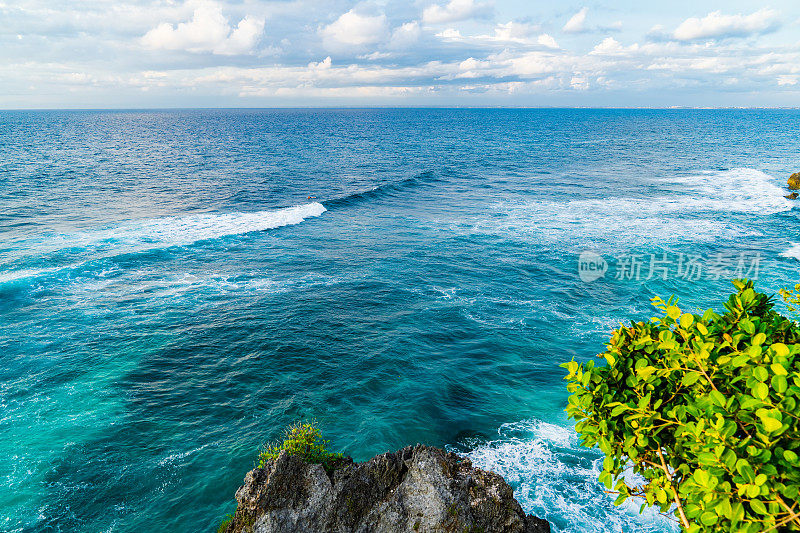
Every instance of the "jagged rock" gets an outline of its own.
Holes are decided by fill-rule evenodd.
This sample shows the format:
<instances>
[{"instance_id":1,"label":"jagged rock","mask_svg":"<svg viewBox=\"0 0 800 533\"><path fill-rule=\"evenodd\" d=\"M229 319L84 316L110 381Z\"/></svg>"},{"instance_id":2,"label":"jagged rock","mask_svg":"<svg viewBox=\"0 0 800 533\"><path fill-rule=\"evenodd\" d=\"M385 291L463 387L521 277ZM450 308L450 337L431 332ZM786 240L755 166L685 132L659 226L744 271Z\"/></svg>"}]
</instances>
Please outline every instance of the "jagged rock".
<instances>
[{"instance_id":1,"label":"jagged rock","mask_svg":"<svg viewBox=\"0 0 800 533\"><path fill-rule=\"evenodd\" d=\"M339 460L327 473L321 465L305 463L298 457L282 452L278 458L248 473L236 494L238 508L225 533L291 533L300 532L373 533L462 532L503 533L549 533L550 527L547 521L525 514L513 495L511 487L497 474L474 468L469 460L433 447L418 445L375 457L363 463L355 463L349 458Z\"/></svg>"},{"instance_id":2,"label":"jagged rock","mask_svg":"<svg viewBox=\"0 0 800 533\"><path fill-rule=\"evenodd\" d=\"M789 193L791 194L785 196L786 199L795 200L799 197L798 193L796 192Z\"/></svg>"},{"instance_id":3,"label":"jagged rock","mask_svg":"<svg viewBox=\"0 0 800 533\"><path fill-rule=\"evenodd\" d=\"M788 188L792 190L800 190L800 172L796 172L791 175L787 180Z\"/></svg>"}]
</instances>

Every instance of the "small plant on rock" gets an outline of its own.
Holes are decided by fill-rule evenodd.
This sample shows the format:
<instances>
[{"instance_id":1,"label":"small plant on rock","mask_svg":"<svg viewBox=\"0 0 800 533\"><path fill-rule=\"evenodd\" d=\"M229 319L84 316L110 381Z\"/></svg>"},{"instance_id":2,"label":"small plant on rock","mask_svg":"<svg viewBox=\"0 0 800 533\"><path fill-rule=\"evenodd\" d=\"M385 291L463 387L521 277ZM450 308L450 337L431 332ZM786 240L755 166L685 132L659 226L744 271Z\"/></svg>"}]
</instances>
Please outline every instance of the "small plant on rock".
<instances>
[{"instance_id":1,"label":"small plant on rock","mask_svg":"<svg viewBox=\"0 0 800 533\"><path fill-rule=\"evenodd\" d=\"M297 423L287 428L283 441L279 444L269 445L260 453L258 467L263 468L267 461L277 458L282 451L298 457L309 464L321 464L327 471L331 470L335 461L343 458L343 454L327 451L328 440L322 440L320 431L315 423Z\"/></svg>"}]
</instances>

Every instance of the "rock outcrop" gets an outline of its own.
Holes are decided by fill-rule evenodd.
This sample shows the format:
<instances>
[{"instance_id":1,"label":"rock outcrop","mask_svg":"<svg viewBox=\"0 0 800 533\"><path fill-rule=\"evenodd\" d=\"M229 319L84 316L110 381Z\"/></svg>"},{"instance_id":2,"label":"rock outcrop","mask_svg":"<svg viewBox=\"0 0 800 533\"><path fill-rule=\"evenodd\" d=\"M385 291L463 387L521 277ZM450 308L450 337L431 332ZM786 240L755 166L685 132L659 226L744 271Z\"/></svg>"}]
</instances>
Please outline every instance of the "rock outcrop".
<instances>
[{"instance_id":1,"label":"rock outcrop","mask_svg":"<svg viewBox=\"0 0 800 533\"><path fill-rule=\"evenodd\" d=\"M800 190L800 172L791 174L787 181L788 188L791 190Z\"/></svg>"},{"instance_id":2,"label":"rock outcrop","mask_svg":"<svg viewBox=\"0 0 800 533\"><path fill-rule=\"evenodd\" d=\"M525 514L513 495L511 487L497 474L474 468L468 459L431 447L418 445L375 457L363 463L354 463L351 458L340 459L326 471L321 465L306 463L299 458L284 452L261 468L254 469L246 475L243 486L236 492L238 507L233 519L224 531L228 533L350 532L367 533L467 532L498 533L546 533L551 530L547 521Z\"/></svg>"}]
</instances>

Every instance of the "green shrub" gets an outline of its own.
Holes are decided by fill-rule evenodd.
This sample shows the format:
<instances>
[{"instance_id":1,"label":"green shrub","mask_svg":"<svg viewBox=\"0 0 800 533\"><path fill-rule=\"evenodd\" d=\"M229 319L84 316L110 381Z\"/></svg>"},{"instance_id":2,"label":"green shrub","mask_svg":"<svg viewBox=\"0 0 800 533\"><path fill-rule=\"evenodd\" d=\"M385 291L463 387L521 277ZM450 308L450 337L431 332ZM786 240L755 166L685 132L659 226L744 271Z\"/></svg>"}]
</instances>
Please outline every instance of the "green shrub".
<instances>
[{"instance_id":1,"label":"green shrub","mask_svg":"<svg viewBox=\"0 0 800 533\"><path fill-rule=\"evenodd\" d=\"M653 304L665 314L648 322L631 323L614 331L602 356L607 364L565 362L570 397L567 409L585 446L598 446L606 454L599 480L618 495L616 504L636 496L644 499L641 509L653 505L677 518L685 532L800 530L800 458L800 327L774 310L771 297L754 291L752 282L735 280L736 291L724 305L724 315L708 310L702 315L682 313L674 300L653 299ZM622 476L630 470L638 476Z\"/></svg>"},{"instance_id":2,"label":"green shrub","mask_svg":"<svg viewBox=\"0 0 800 533\"><path fill-rule=\"evenodd\" d=\"M234 516L233 514L228 514L220 523L217 529L217 533L226 533L231 523L233 522Z\"/></svg>"},{"instance_id":3,"label":"green shrub","mask_svg":"<svg viewBox=\"0 0 800 533\"><path fill-rule=\"evenodd\" d=\"M313 423L298 423L287 428L284 440L279 444L267 446L259 455L259 468L263 468L267 461L277 458L281 451L285 451L300 458L309 464L320 464L329 472L335 461L344 457L341 453L332 453L327 450L328 441L322 439L319 428Z\"/></svg>"}]
</instances>

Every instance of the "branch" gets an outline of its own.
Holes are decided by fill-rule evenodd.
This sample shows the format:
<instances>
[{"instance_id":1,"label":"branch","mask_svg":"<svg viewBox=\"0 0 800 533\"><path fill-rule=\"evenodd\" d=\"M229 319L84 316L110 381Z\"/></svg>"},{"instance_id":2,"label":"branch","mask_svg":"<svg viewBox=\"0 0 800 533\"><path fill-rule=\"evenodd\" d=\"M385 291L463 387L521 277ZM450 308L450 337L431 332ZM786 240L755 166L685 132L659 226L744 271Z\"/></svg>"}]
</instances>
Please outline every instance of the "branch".
<instances>
[{"instance_id":1,"label":"branch","mask_svg":"<svg viewBox=\"0 0 800 533\"><path fill-rule=\"evenodd\" d=\"M776 499L779 504L789 513L791 521L795 521L798 524L800 524L800 516L796 513L784 502L780 496L776 494Z\"/></svg>"},{"instance_id":2,"label":"branch","mask_svg":"<svg viewBox=\"0 0 800 533\"><path fill-rule=\"evenodd\" d=\"M661 462L661 466L667 477L673 490L673 498L677 506L680 516L682 525L685 529L689 529L690 525L685 513L679 497L677 487L674 486L673 482L673 478L667 466L660 447L656 449Z\"/></svg>"}]
</instances>

